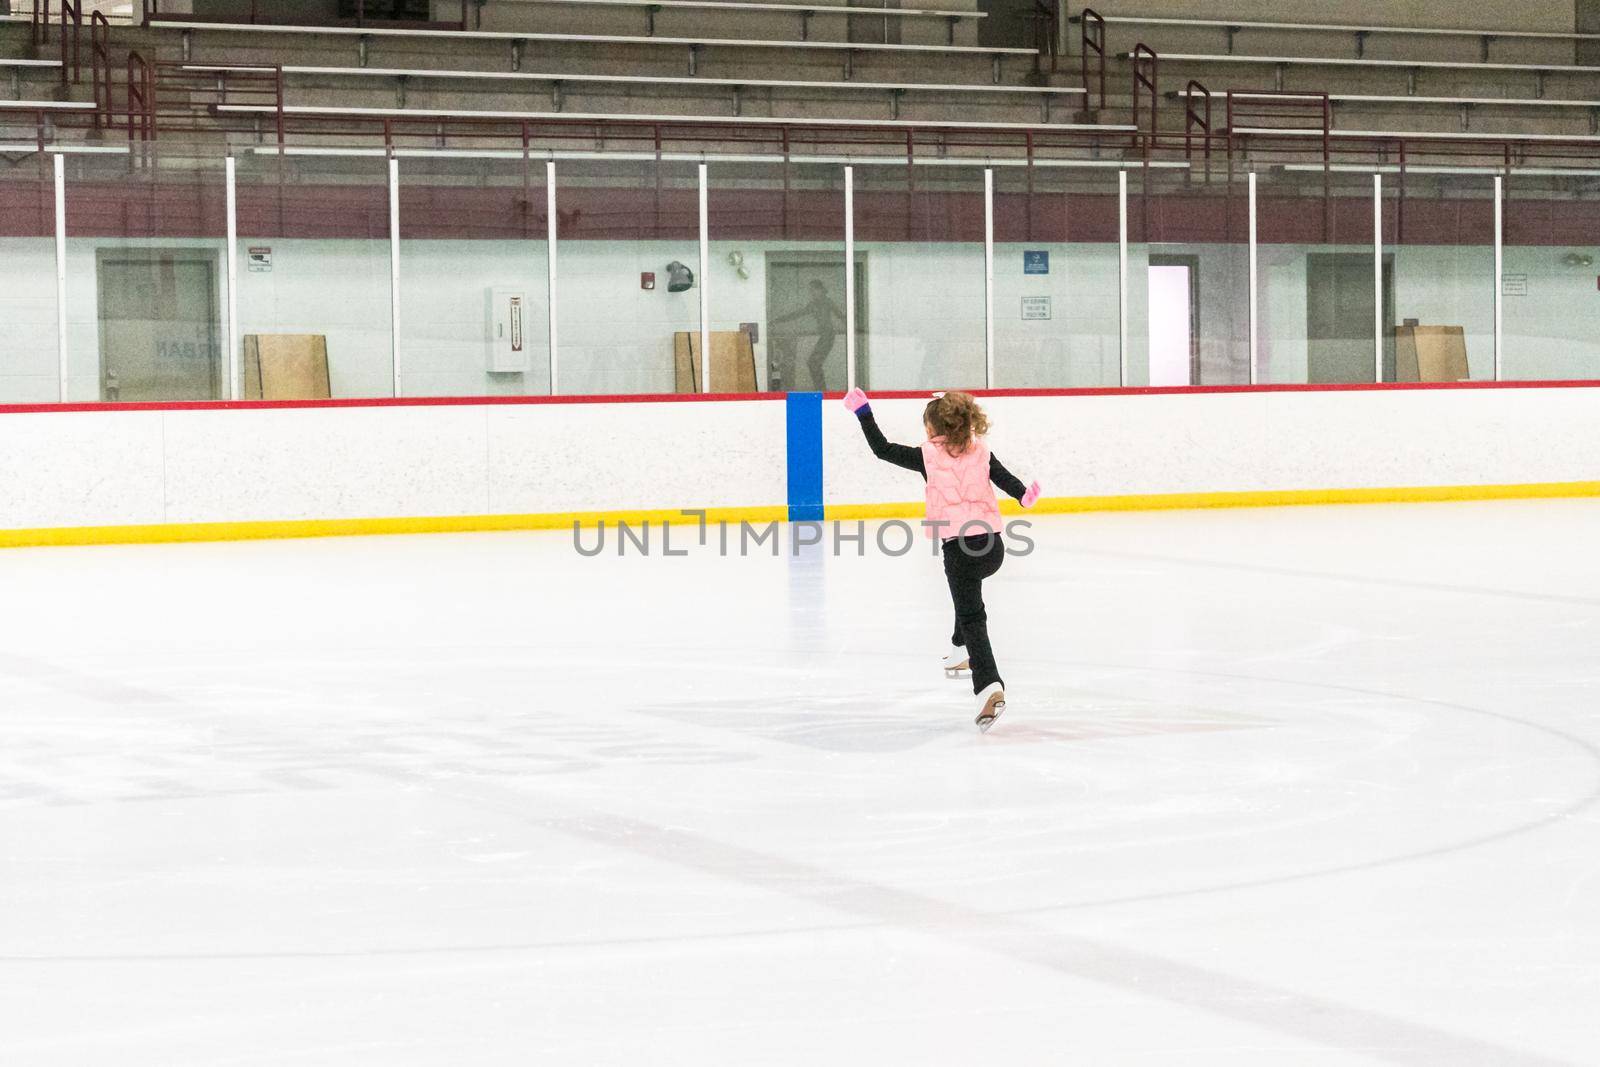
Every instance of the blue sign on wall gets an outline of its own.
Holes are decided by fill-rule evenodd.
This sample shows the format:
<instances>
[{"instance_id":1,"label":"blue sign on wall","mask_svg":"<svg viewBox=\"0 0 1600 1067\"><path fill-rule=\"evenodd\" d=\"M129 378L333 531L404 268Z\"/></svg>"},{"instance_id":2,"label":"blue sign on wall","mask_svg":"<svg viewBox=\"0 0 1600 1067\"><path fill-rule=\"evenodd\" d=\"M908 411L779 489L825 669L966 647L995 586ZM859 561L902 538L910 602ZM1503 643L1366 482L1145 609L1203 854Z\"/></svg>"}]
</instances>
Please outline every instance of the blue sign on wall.
<instances>
[{"instance_id":1,"label":"blue sign on wall","mask_svg":"<svg viewBox=\"0 0 1600 1067\"><path fill-rule=\"evenodd\" d=\"M1049 250L1025 250L1023 254L1024 258L1023 270L1025 275L1049 275Z\"/></svg>"}]
</instances>

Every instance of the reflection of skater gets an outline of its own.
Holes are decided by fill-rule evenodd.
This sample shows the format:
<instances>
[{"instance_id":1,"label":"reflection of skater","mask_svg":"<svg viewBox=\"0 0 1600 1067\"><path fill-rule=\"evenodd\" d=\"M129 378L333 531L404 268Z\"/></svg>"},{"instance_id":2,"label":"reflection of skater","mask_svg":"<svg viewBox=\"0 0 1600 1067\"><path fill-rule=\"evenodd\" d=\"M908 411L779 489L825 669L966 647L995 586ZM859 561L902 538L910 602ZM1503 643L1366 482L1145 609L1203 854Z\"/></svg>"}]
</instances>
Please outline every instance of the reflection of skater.
<instances>
[{"instance_id":1,"label":"reflection of skater","mask_svg":"<svg viewBox=\"0 0 1600 1067\"><path fill-rule=\"evenodd\" d=\"M918 448L889 443L877 425L864 392L858 388L847 393L843 404L857 416L875 457L925 476L929 535L940 537L944 568L956 612L951 652L943 660L948 676L969 668L978 702L977 726L985 732L1006 707L1004 689L989 641L981 585L1000 568L1006 554L1000 534L1001 520L991 481L1028 508L1041 496L1038 481L1026 487L995 459L982 439L989 429L988 420L972 395L960 392L939 393L924 409L923 418L928 439Z\"/></svg>"},{"instance_id":2,"label":"reflection of skater","mask_svg":"<svg viewBox=\"0 0 1600 1067\"><path fill-rule=\"evenodd\" d=\"M824 365L834 346L836 339L836 326L845 325L845 315L828 295L825 285L820 280L812 280L810 284L811 297L806 304L791 313L772 319L774 325L810 317L817 339L807 359L814 389L825 390Z\"/></svg>"}]
</instances>

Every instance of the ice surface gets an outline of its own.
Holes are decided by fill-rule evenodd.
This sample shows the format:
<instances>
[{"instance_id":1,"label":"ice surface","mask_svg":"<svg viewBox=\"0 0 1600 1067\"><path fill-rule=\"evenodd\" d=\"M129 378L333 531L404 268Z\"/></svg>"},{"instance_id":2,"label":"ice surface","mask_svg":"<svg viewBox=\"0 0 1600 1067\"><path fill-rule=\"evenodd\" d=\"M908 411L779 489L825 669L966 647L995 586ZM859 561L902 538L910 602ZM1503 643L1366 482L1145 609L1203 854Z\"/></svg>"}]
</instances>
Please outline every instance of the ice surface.
<instances>
[{"instance_id":1,"label":"ice surface","mask_svg":"<svg viewBox=\"0 0 1600 1067\"><path fill-rule=\"evenodd\" d=\"M992 632L1011 703L988 736L975 732L970 686L940 672L950 608L936 560L915 556L579 557L566 532L0 552L0 1065L821 1064L1531 1064L1600 1062L1600 501L1082 515L1036 520L1034 555L1011 559L988 588Z\"/></svg>"}]
</instances>

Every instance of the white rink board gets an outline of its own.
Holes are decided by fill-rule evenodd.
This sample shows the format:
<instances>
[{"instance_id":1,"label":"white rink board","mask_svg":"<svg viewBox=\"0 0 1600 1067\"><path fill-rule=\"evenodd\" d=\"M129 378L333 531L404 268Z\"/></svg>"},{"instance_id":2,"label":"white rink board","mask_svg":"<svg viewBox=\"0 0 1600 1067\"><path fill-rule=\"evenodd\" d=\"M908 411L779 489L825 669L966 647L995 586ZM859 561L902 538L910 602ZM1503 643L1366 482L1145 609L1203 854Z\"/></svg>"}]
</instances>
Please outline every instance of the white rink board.
<instances>
[{"instance_id":1,"label":"white rink board","mask_svg":"<svg viewBox=\"0 0 1600 1067\"><path fill-rule=\"evenodd\" d=\"M768 401L337 407L327 408L73 412L0 415L0 528L20 529L81 526L560 513L569 511L782 506L786 498L784 403Z\"/></svg>"},{"instance_id":2,"label":"white rink board","mask_svg":"<svg viewBox=\"0 0 1600 1067\"><path fill-rule=\"evenodd\" d=\"M771 400L347 406L343 407L0 413L0 529L135 525L584 513L686 508L772 508L787 504L786 403ZM1328 390L1164 394L996 396L983 400L996 425L990 440L996 454L1025 481L1040 479L1049 497L1073 497L1562 483L1600 480L1600 387L1482 389ZM849 413L833 398L823 402L825 502L833 506L915 501L921 494L914 477L873 459ZM874 401L880 423L891 440L918 443L922 398Z\"/></svg>"},{"instance_id":3,"label":"white rink board","mask_svg":"<svg viewBox=\"0 0 1600 1067\"><path fill-rule=\"evenodd\" d=\"M1040 479L1048 496L1063 497L1524 484L1600 479L1600 388L1332 390L1017 397L1000 395L982 400L995 425L989 440L994 453L1024 481ZM913 476L876 461L864 444L853 417L835 402L824 405L825 501L832 506L914 500L921 494ZM922 439L920 412L926 399L874 400L878 421L889 440L914 445Z\"/></svg>"}]
</instances>

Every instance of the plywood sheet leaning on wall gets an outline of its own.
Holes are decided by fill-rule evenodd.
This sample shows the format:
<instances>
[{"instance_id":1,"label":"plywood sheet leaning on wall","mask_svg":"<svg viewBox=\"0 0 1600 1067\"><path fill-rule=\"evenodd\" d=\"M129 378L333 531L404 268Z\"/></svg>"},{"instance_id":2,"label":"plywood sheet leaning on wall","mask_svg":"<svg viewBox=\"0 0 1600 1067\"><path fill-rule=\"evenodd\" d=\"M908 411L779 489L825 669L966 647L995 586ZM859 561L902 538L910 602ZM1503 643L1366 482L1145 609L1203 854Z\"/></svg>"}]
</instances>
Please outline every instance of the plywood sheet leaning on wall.
<instances>
[{"instance_id":1,"label":"plywood sheet leaning on wall","mask_svg":"<svg viewBox=\"0 0 1600 1067\"><path fill-rule=\"evenodd\" d=\"M757 391L756 365L752 340L748 331L712 331L710 336L713 393L745 393ZM703 391L701 376L700 337L699 332L675 332L674 337L675 369L675 392L682 394Z\"/></svg>"},{"instance_id":2,"label":"plywood sheet leaning on wall","mask_svg":"<svg viewBox=\"0 0 1600 1067\"><path fill-rule=\"evenodd\" d=\"M1396 331L1396 382L1443 382L1467 380L1470 376L1463 326L1427 326L1399 326Z\"/></svg>"},{"instance_id":3,"label":"plywood sheet leaning on wall","mask_svg":"<svg viewBox=\"0 0 1600 1067\"><path fill-rule=\"evenodd\" d=\"M307 400L331 398L331 386L325 335L261 335L244 336L244 399L285 400Z\"/></svg>"}]
</instances>

